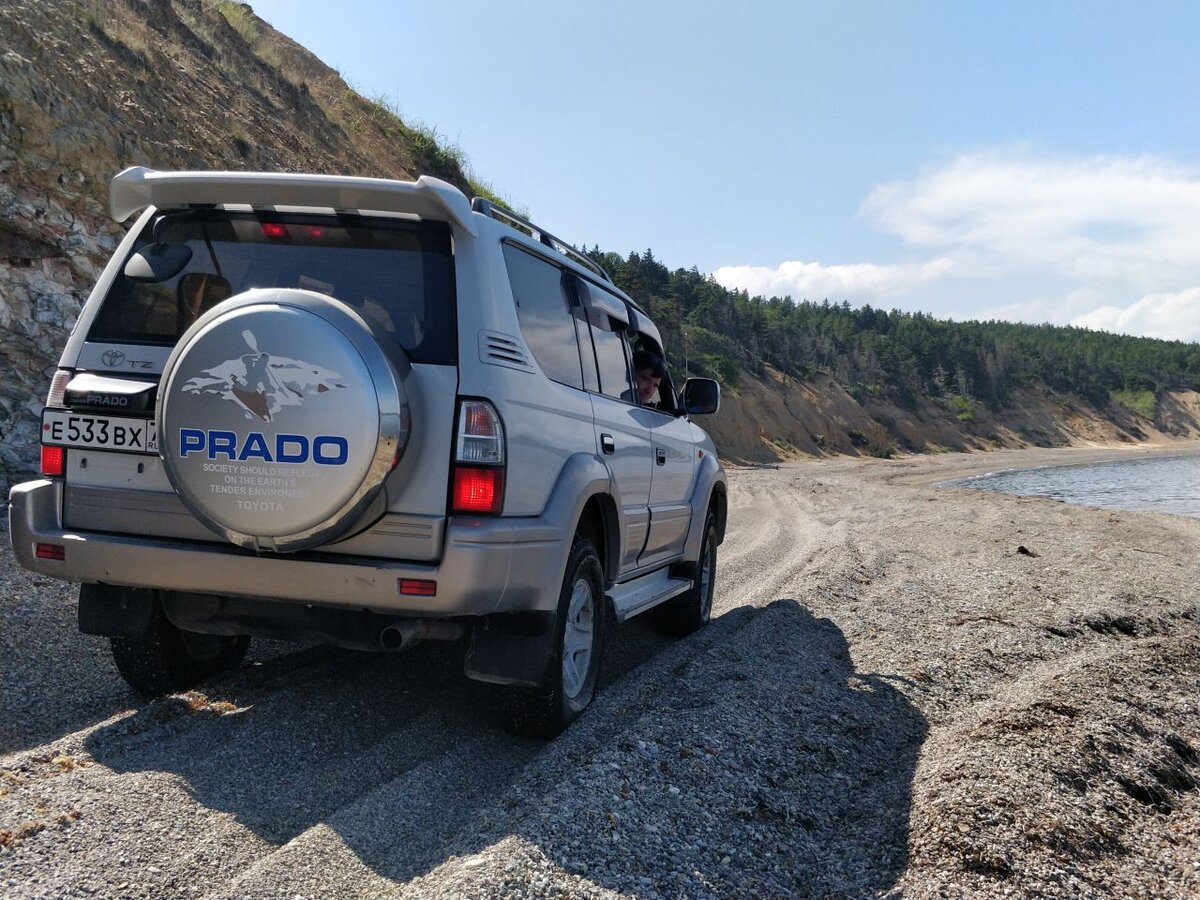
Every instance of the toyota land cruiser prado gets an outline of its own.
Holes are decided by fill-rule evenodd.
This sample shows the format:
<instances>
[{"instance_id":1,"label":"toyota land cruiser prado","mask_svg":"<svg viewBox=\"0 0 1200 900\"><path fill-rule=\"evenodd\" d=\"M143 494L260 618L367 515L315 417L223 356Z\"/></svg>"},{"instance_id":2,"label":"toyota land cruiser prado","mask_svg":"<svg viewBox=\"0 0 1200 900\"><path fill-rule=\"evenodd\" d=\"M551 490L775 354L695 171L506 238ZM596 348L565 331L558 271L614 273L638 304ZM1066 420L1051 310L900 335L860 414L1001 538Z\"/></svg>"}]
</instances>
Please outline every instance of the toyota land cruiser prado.
<instances>
[{"instance_id":1,"label":"toyota land cruiser prado","mask_svg":"<svg viewBox=\"0 0 1200 900\"><path fill-rule=\"evenodd\" d=\"M598 265L528 221L427 176L410 182L308 175L152 171L132 167L111 182L111 209L118 222L143 211L97 282L66 345L42 415L42 478L11 489L10 535L18 561L41 574L80 583L79 622L82 632L109 636L117 667L130 685L147 695L178 690L241 662L251 635L316 640L357 649L397 650L423 639L467 641L466 672L474 679L505 685L513 726L550 735L577 717L594 695L606 624L646 612L666 631L687 634L710 616L716 558L726 521L726 481L711 441L689 417L717 410L718 385L692 378L677 393L666 374L653 406L639 405L630 365L634 351L663 355L659 332L642 307L615 287Z\"/></svg>"}]
</instances>

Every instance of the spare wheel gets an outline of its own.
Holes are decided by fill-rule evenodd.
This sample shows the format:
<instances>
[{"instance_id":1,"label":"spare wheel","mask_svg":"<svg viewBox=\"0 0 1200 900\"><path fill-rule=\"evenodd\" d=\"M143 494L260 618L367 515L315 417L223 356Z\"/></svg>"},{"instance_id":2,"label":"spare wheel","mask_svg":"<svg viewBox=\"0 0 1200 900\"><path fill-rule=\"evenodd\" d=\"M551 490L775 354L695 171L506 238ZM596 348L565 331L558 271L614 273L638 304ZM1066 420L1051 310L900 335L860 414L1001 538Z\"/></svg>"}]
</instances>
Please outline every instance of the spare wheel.
<instances>
[{"instance_id":1,"label":"spare wheel","mask_svg":"<svg viewBox=\"0 0 1200 900\"><path fill-rule=\"evenodd\" d=\"M183 334L167 362L160 387L156 416L160 451L169 480L191 512L217 534L244 548L293 552L333 541L355 526L382 489L384 481L405 450L411 427L411 403L406 391L408 364L398 346L385 354L366 323L351 308L330 297L301 289L255 289L228 299L208 312Z\"/></svg>"}]
</instances>

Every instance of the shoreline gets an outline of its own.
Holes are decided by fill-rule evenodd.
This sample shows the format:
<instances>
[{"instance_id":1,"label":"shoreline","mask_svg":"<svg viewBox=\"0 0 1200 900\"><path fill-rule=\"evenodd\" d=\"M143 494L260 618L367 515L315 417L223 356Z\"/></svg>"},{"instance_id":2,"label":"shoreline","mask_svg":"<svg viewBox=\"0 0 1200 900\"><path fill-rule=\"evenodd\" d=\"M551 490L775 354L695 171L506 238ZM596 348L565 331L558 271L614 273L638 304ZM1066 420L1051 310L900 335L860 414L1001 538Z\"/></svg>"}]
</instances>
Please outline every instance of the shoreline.
<instances>
[{"instance_id":1,"label":"shoreline","mask_svg":"<svg viewBox=\"0 0 1200 900\"><path fill-rule=\"evenodd\" d=\"M796 470L805 472L839 474L857 468L870 477L884 477L890 484L933 485L937 482L1041 467L1087 465L1145 457L1164 458L1200 455L1200 440L1169 444L1139 445L1115 444L1103 446L1003 449L991 450L900 455L887 459L859 456L840 456L799 458L761 465L745 465L722 460L723 465L729 472L747 472L777 470Z\"/></svg>"}]
</instances>

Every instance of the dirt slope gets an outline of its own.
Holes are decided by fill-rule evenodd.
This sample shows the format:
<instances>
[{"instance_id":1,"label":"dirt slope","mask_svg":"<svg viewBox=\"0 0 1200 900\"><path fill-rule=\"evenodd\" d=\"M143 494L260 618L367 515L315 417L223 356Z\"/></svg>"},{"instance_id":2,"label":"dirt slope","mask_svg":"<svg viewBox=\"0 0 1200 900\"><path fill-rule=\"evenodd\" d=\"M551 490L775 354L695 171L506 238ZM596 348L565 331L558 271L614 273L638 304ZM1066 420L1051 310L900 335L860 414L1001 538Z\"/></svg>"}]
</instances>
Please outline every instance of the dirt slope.
<instances>
[{"instance_id":1,"label":"dirt slope","mask_svg":"<svg viewBox=\"0 0 1200 900\"><path fill-rule=\"evenodd\" d=\"M1035 447L1110 446L1119 444L1180 445L1200 437L1200 395L1192 391L1161 392L1155 422L1115 403L1099 408L1073 396L1059 394L1041 385L1018 389L1010 403L998 410L978 402L967 422L936 398L923 398L910 410L875 398L860 402L832 377L819 374L803 382L767 366L762 377L743 370L736 385L723 391L721 411L703 421L726 458L748 462L770 462L807 456L851 455L878 456L918 452Z\"/></svg>"}]
</instances>

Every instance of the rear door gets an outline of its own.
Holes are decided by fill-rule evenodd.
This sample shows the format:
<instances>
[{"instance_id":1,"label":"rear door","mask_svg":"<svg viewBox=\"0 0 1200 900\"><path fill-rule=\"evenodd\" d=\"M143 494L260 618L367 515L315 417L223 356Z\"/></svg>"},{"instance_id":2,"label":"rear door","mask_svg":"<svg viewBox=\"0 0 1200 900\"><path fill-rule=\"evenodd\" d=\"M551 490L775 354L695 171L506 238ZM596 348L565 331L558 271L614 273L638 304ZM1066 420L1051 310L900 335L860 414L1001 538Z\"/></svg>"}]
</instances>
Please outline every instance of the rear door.
<instances>
[{"instance_id":1,"label":"rear door","mask_svg":"<svg viewBox=\"0 0 1200 900\"><path fill-rule=\"evenodd\" d=\"M182 269L155 282L124 275L125 258L115 256L106 272L108 286L102 305L90 302L79 325L85 337L76 362L78 374L129 381L134 387L158 380L177 338L209 307L251 288L302 288L328 294L359 312L381 330L381 339L397 342L411 364L409 391L420 398L454 397L457 379L455 260L449 225L436 221L212 209L163 213L157 232L148 220L133 246L139 251L157 242L188 249ZM69 528L210 541L222 540L191 514L170 485L158 454L115 451L96 446L67 450L64 524ZM441 553L454 407L448 402L422 406L423 419L405 455L412 469L404 483L389 486L390 510L374 527L327 549L336 553L391 556L418 561L435 560ZM152 416L153 406L134 415ZM92 415L97 410L67 410Z\"/></svg>"}]
</instances>

